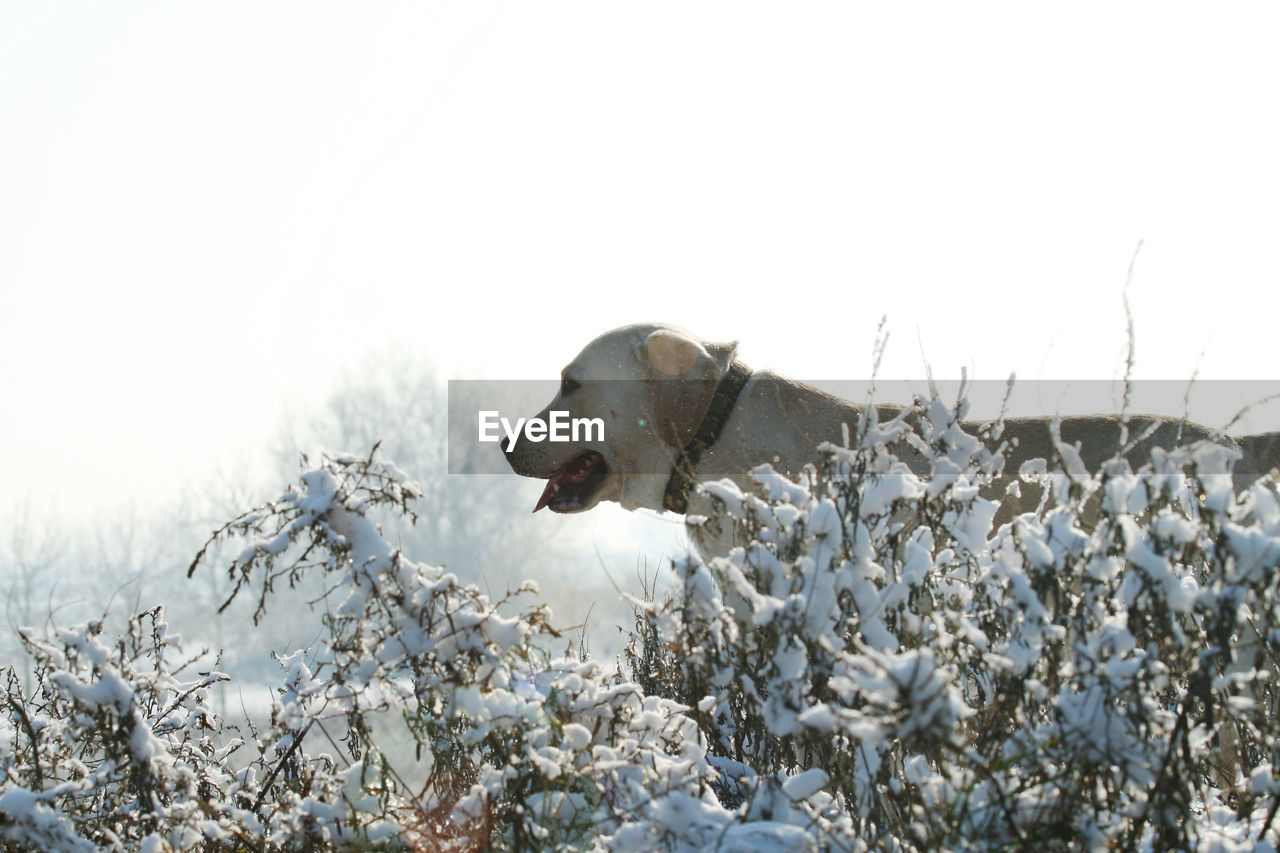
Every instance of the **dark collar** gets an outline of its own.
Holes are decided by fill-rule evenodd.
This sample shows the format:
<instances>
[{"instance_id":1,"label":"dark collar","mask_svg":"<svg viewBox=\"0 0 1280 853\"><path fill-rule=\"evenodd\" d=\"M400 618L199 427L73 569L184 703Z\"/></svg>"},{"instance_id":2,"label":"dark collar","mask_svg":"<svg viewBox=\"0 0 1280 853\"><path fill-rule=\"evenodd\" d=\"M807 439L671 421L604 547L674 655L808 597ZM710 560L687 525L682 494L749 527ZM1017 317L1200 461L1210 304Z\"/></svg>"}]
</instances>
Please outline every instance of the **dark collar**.
<instances>
[{"instance_id":1,"label":"dark collar","mask_svg":"<svg viewBox=\"0 0 1280 853\"><path fill-rule=\"evenodd\" d=\"M735 361L717 385L710 405L695 435L682 450L670 475L663 498L663 505L666 510L678 513L686 513L688 492L694 483L694 469L703 452L716 442L739 395L751 375L751 370L740 362Z\"/></svg>"}]
</instances>

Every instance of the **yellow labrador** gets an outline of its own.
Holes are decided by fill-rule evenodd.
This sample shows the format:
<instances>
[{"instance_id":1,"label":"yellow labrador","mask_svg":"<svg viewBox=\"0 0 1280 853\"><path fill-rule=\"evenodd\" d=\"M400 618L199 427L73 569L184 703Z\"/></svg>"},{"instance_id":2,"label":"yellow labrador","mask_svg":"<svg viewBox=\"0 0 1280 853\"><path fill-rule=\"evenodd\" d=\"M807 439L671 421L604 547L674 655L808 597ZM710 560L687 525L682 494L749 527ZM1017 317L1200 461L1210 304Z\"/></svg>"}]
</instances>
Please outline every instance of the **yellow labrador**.
<instances>
[{"instance_id":1,"label":"yellow labrador","mask_svg":"<svg viewBox=\"0 0 1280 853\"><path fill-rule=\"evenodd\" d=\"M536 508L565 513L586 511L603 500L618 501L623 507L696 513L702 508L690 489L695 482L728 477L744 489L755 487L748 471L764 461L791 477L818 457L817 446L824 441L839 443L856 434L863 408L770 371L752 371L736 360L736 345L704 342L681 328L660 324L635 324L596 337L563 371L560 391L537 418L547 422L554 413L597 421L603 427L585 441L503 440L507 458L515 473L548 481ZM1114 416L1063 417L1060 436L1067 445L1078 445L1080 461L1091 471L1115 454L1119 432ZM1015 475L1024 461L1051 458L1055 449L1048 418L1011 418L1004 427L1006 467ZM1243 457L1236 463L1237 481L1254 478L1280 463L1280 433L1218 440L1239 450ZM1133 465L1144 463L1153 446L1168 448L1213 437L1208 429L1174 420L1161 424L1128 454ZM1154 420L1138 416L1130 421L1130 435L1141 436ZM1017 504L1004 496L1000 520L1011 518ZM891 417L895 410L885 408L880 415ZM964 425L972 433L979 424Z\"/></svg>"}]
</instances>

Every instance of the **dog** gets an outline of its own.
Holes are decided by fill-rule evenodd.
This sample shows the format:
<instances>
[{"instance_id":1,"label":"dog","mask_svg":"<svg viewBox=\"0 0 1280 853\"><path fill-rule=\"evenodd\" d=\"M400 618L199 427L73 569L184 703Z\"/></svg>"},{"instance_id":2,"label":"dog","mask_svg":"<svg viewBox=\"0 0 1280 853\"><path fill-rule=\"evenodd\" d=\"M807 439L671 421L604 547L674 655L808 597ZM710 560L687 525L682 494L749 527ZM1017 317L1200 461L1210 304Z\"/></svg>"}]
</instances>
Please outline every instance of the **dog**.
<instances>
[{"instance_id":1,"label":"dog","mask_svg":"<svg viewBox=\"0 0 1280 853\"><path fill-rule=\"evenodd\" d=\"M589 510L602 501L616 501L626 508L706 515L695 483L727 477L745 491L755 488L750 469L764 462L791 478L820 457L817 447L824 442L842 444L857 433L864 408L768 370L751 371L736 359L737 343L709 343L676 326L638 323L609 331L593 340L563 370L559 392L538 417L546 421L552 411L601 420L604 434L582 442L501 442L510 466L517 474L548 481L535 508L566 514ZM1237 450L1236 487L1280 464L1280 433L1226 439L1197 424L1139 416L1129 420L1130 435L1143 438L1126 453L1134 466L1147 462L1151 449L1214 440ZM1079 447L1080 462L1091 472L1116 454L1119 432L1116 417L1080 416L1060 419L1061 442ZM1002 437L1007 468L1016 473L1026 460L1053 458L1055 446L1049 418L1006 418ZM1031 500L1001 493L1000 521L1010 519ZM726 553L726 543L695 536L695 544L706 556ZM904 458L919 474L929 473L922 457ZM882 421L901 410L877 406ZM981 424L965 423L966 432L975 433Z\"/></svg>"}]
</instances>

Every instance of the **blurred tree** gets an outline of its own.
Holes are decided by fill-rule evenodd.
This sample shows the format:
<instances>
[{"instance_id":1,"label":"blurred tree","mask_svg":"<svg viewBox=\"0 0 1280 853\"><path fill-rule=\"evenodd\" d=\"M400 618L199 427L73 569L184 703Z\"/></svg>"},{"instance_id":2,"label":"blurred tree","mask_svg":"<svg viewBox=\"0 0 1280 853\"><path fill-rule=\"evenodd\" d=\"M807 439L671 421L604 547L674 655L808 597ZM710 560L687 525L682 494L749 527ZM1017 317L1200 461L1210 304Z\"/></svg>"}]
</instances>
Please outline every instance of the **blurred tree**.
<instances>
[{"instance_id":1,"label":"blurred tree","mask_svg":"<svg viewBox=\"0 0 1280 853\"><path fill-rule=\"evenodd\" d=\"M389 347L366 355L337 379L332 390L317 409L295 412L288 416L273 449L283 477L295 475L301 453L315 460L320 453L366 456L377 443L382 458L393 463L418 483L424 496L414 505L419 518L412 526L399 517L381 516L387 540L419 560L444 566L476 581L488 549L517 519L527 516L532 505L528 493L513 476L449 474L447 455L448 428L446 382L429 359L402 347ZM487 577L490 583L522 581L518 574L510 578Z\"/></svg>"},{"instance_id":2,"label":"blurred tree","mask_svg":"<svg viewBox=\"0 0 1280 853\"><path fill-rule=\"evenodd\" d=\"M30 500L26 499L8 515L7 537L0 541L0 580L4 584L6 620L9 628L0 640L0 647L6 660L20 662L24 678L24 689L30 690L32 686L30 660L21 652L15 629L24 626L36 626L46 619L51 587L66 553L65 540L59 535L62 527L50 513L33 514Z\"/></svg>"}]
</instances>

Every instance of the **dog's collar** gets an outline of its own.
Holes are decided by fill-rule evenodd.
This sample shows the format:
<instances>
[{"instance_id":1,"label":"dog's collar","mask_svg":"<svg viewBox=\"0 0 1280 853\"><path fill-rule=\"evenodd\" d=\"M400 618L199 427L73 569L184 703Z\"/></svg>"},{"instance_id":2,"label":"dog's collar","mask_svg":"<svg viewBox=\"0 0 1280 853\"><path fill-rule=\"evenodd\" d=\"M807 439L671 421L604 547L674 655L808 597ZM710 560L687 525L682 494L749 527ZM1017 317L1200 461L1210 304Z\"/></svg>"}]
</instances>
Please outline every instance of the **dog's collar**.
<instances>
[{"instance_id":1,"label":"dog's collar","mask_svg":"<svg viewBox=\"0 0 1280 853\"><path fill-rule=\"evenodd\" d=\"M694 483L694 469L703 452L716 442L739 395L753 371L740 362L734 361L726 373L717 384L709 408L693 438L681 451L669 478L663 498L663 505L666 510L682 514L686 512L688 492Z\"/></svg>"}]
</instances>

